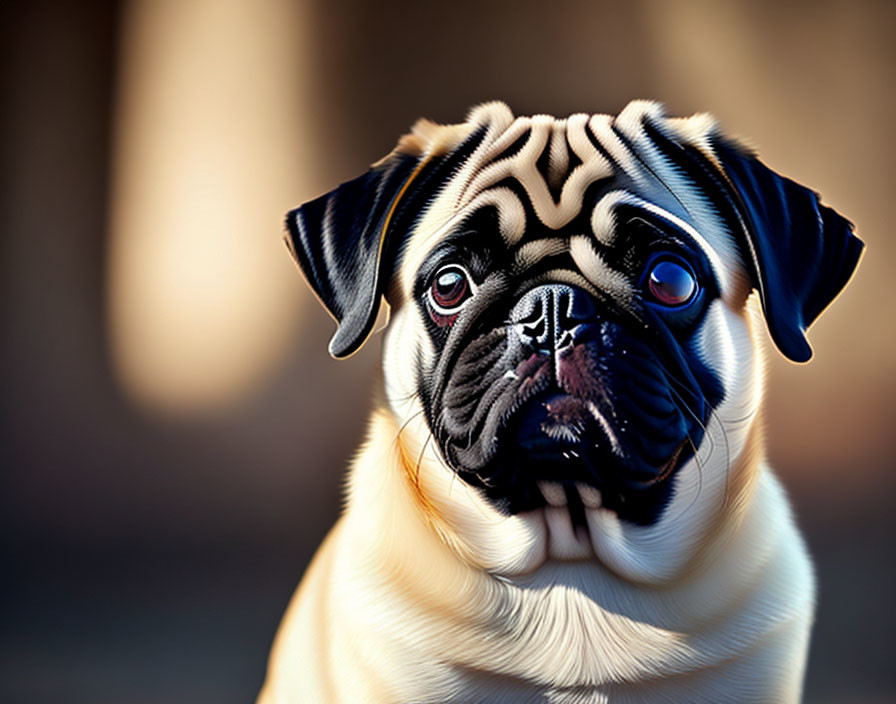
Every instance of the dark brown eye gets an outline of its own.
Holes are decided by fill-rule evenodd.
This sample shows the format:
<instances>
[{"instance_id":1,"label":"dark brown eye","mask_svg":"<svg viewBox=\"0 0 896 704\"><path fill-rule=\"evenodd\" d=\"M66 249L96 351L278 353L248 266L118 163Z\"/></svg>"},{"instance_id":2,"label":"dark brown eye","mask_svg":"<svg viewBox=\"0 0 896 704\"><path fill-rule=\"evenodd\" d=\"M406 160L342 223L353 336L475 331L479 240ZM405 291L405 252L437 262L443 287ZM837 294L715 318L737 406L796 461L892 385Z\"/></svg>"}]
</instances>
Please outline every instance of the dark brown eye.
<instances>
[{"instance_id":1,"label":"dark brown eye","mask_svg":"<svg viewBox=\"0 0 896 704\"><path fill-rule=\"evenodd\" d=\"M456 265L449 265L439 270L436 274L429 292L431 302L436 311L442 314L451 314L457 311L462 305L473 293L472 286L469 276L464 269Z\"/></svg>"},{"instance_id":2,"label":"dark brown eye","mask_svg":"<svg viewBox=\"0 0 896 704\"><path fill-rule=\"evenodd\" d=\"M693 298L697 290L697 283L696 278L689 268L673 260L664 259L654 264L649 274L648 285L649 292L656 301L666 306L674 307L683 305Z\"/></svg>"}]
</instances>

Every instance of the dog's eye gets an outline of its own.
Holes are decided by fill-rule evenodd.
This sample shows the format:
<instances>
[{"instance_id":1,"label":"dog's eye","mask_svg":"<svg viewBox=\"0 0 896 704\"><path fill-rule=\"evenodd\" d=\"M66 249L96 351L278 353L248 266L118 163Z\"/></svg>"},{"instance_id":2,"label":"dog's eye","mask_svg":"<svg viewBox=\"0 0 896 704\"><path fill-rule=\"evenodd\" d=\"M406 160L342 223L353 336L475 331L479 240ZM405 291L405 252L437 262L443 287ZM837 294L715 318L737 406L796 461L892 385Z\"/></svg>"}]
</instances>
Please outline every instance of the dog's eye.
<instances>
[{"instance_id":1,"label":"dog's eye","mask_svg":"<svg viewBox=\"0 0 896 704\"><path fill-rule=\"evenodd\" d=\"M647 285L648 290L653 299L663 305L672 307L684 305L693 299L697 291L697 283L695 275L687 266L675 260L663 259L654 264L649 273Z\"/></svg>"},{"instance_id":2,"label":"dog's eye","mask_svg":"<svg viewBox=\"0 0 896 704\"><path fill-rule=\"evenodd\" d=\"M449 265L442 268L436 273L429 291L430 302L435 310L441 314L454 314L473 293L473 285L467 272L461 267L457 265Z\"/></svg>"}]
</instances>

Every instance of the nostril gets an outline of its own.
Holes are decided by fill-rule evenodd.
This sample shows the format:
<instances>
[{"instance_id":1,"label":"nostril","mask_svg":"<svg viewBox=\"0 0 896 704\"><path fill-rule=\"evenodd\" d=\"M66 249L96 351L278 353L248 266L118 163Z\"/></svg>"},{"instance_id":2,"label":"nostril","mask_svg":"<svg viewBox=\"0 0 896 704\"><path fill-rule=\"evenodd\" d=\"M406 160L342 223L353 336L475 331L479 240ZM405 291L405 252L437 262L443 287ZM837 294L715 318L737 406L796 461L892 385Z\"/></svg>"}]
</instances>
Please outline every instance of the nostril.
<instances>
[{"instance_id":1,"label":"nostril","mask_svg":"<svg viewBox=\"0 0 896 704\"><path fill-rule=\"evenodd\" d=\"M546 329L546 320L542 317L536 323L527 325L525 323L522 327L523 334L533 340L539 340L545 335Z\"/></svg>"},{"instance_id":2,"label":"nostril","mask_svg":"<svg viewBox=\"0 0 896 704\"><path fill-rule=\"evenodd\" d=\"M584 291L571 291L564 295L563 301L558 301L559 304L558 309L563 312L566 319L577 323L592 319L597 315L597 309L591 295Z\"/></svg>"}]
</instances>

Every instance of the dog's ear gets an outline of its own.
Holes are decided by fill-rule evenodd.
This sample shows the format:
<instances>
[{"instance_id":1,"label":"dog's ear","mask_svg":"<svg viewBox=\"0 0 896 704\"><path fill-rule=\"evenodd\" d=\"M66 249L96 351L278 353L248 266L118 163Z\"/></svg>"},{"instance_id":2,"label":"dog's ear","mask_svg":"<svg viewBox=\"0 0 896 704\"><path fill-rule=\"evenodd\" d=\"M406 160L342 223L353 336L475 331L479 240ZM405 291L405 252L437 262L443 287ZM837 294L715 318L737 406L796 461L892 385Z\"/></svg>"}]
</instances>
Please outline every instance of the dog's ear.
<instances>
[{"instance_id":1,"label":"dog's ear","mask_svg":"<svg viewBox=\"0 0 896 704\"><path fill-rule=\"evenodd\" d=\"M387 247L387 235L400 200L420 164L418 159L412 156L397 154L374 166L363 175L340 186L334 190L289 212L286 219L287 244L316 295L339 325L329 345L330 354L337 358L348 356L361 347L373 327L384 285L384 270L389 259L395 256L395 247Z\"/></svg>"},{"instance_id":2,"label":"dog's ear","mask_svg":"<svg viewBox=\"0 0 896 704\"><path fill-rule=\"evenodd\" d=\"M848 282L859 261L864 245L853 233L851 223L832 209L820 204L817 193L772 171L739 145L718 136L712 142L712 150L731 188L732 195L744 225L743 247L754 285L758 289L770 334L780 351L793 361L804 362L811 358L812 352L805 335L806 330Z\"/></svg>"},{"instance_id":3,"label":"dog's ear","mask_svg":"<svg viewBox=\"0 0 896 704\"><path fill-rule=\"evenodd\" d=\"M362 346L374 326L381 298L396 267L406 238L431 199L482 141L488 124L439 125L420 119L389 155L372 166L364 175L343 184L334 190L289 212L286 219L287 244L316 295L339 325L329 345L329 353L338 359L349 356Z\"/></svg>"}]
</instances>

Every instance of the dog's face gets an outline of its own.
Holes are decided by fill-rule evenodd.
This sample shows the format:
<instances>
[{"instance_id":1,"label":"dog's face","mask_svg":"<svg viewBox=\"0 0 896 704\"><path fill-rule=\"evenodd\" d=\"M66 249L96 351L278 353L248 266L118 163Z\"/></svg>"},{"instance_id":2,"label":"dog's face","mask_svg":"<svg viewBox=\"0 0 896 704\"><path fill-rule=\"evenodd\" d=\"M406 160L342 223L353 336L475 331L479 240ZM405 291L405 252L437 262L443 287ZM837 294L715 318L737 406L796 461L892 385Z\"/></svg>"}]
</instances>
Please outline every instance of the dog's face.
<instances>
[{"instance_id":1,"label":"dog's face","mask_svg":"<svg viewBox=\"0 0 896 704\"><path fill-rule=\"evenodd\" d=\"M340 325L330 347L335 357L352 353L368 337L383 293L392 310L385 346L386 394L413 470L407 478L434 527L466 557L487 569L508 573L532 570L548 559L597 559L628 579L657 582L680 573L753 487L761 368L746 307L749 293L758 288L773 340L793 360L805 361L811 354L803 332L848 280L863 248L843 218L819 204L814 193L775 174L720 135L710 117L671 120L653 103L635 102L617 117L576 115L562 121L544 116L514 119L504 104L482 105L461 125L442 127L423 122L367 174L289 214L290 244L310 282Z\"/></svg>"}]
</instances>

